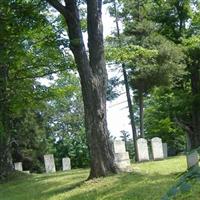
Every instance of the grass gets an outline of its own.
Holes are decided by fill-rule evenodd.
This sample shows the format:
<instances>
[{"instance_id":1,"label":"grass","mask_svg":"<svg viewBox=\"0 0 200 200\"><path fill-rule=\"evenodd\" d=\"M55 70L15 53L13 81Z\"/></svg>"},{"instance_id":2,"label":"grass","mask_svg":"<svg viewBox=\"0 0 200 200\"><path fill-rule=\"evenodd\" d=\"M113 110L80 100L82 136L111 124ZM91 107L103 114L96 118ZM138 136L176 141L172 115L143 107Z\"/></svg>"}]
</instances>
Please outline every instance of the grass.
<instances>
[{"instance_id":1,"label":"grass","mask_svg":"<svg viewBox=\"0 0 200 200\"><path fill-rule=\"evenodd\" d=\"M89 171L84 169L78 169L65 172L59 172L52 174L40 174L24 175L19 178L16 178L6 183L0 184L0 200L80 200L153 200L159 200L165 193L176 181L179 174L186 170L186 162L184 156L180 156L161 161L141 163L132 165L133 169L132 173L121 174L98 179L90 181L85 181L88 176ZM200 200L200 184L196 183L192 189L192 191L183 195L179 195L176 199L187 200Z\"/></svg>"}]
</instances>

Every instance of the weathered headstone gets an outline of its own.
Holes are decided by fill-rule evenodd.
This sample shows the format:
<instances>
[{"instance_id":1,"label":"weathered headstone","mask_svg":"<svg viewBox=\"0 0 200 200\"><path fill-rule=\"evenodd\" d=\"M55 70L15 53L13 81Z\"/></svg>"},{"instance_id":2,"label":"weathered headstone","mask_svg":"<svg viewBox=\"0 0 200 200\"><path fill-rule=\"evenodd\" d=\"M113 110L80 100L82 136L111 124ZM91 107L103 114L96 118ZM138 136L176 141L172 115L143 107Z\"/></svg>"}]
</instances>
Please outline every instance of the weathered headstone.
<instances>
[{"instance_id":1,"label":"weathered headstone","mask_svg":"<svg viewBox=\"0 0 200 200\"><path fill-rule=\"evenodd\" d=\"M124 142L119 140L115 140L113 143L114 153L115 159L115 163L119 170L123 172L130 172L131 170L131 166L130 161L129 154L130 153L126 152L125 144Z\"/></svg>"},{"instance_id":2,"label":"weathered headstone","mask_svg":"<svg viewBox=\"0 0 200 200\"><path fill-rule=\"evenodd\" d=\"M161 138L157 137L155 137L151 139L151 143L152 151L153 159L155 160L159 160L164 158L163 147Z\"/></svg>"},{"instance_id":3,"label":"weathered headstone","mask_svg":"<svg viewBox=\"0 0 200 200\"><path fill-rule=\"evenodd\" d=\"M199 164L199 155L197 151L192 151L194 152L190 153L186 156L187 158L187 165L188 169L196 165L198 166Z\"/></svg>"},{"instance_id":4,"label":"weathered headstone","mask_svg":"<svg viewBox=\"0 0 200 200\"><path fill-rule=\"evenodd\" d=\"M46 173L56 172L55 164L54 159L54 158L53 154L48 154L50 155L44 155L44 159L45 165Z\"/></svg>"},{"instance_id":5,"label":"weathered headstone","mask_svg":"<svg viewBox=\"0 0 200 200\"><path fill-rule=\"evenodd\" d=\"M22 162L16 162L18 163L14 163L14 169L17 171L23 171Z\"/></svg>"},{"instance_id":6,"label":"weathered headstone","mask_svg":"<svg viewBox=\"0 0 200 200\"><path fill-rule=\"evenodd\" d=\"M139 138L137 141L136 145L137 149L137 153L138 159L139 162L144 161L149 161L149 153L148 149L147 140L143 138Z\"/></svg>"},{"instance_id":7,"label":"weathered headstone","mask_svg":"<svg viewBox=\"0 0 200 200\"><path fill-rule=\"evenodd\" d=\"M168 148L167 143L163 143L163 150L164 158L167 158L168 156Z\"/></svg>"},{"instance_id":8,"label":"weathered headstone","mask_svg":"<svg viewBox=\"0 0 200 200\"><path fill-rule=\"evenodd\" d=\"M61 159L63 160L62 161L63 171L71 170L71 163L70 158L66 157Z\"/></svg>"},{"instance_id":9,"label":"weathered headstone","mask_svg":"<svg viewBox=\"0 0 200 200\"><path fill-rule=\"evenodd\" d=\"M124 141L118 140L114 140L114 152L117 153L122 153L126 152L125 143Z\"/></svg>"}]
</instances>

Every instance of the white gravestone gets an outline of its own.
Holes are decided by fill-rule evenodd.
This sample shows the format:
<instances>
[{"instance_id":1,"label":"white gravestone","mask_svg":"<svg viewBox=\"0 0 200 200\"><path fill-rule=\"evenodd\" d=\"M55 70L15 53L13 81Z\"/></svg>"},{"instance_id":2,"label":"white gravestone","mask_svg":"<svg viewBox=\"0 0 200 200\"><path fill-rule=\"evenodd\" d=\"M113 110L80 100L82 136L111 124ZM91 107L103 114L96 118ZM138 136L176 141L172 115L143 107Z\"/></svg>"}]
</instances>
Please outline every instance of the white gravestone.
<instances>
[{"instance_id":1,"label":"white gravestone","mask_svg":"<svg viewBox=\"0 0 200 200\"><path fill-rule=\"evenodd\" d=\"M71 163L70 158L66 157L61 159L63 160L62 161L63 171L71 170Z\"/></svg>"},{"instance_id":2,"label":"white gravestone","mask_svg":"<svg viewBox=\"0 0 200 200\"><path fill-rule=\"evenodd\" d=\"M16 171L23 171L22 162L16 162L18 163L14 163L14 167Z\"/></svg>"},{"instance_id":3,"label":"white gravestone","mask_svg":"<svg viewBox=\"0 0 200 200\"><path fill-rule=\"evenodd\" d=\"M54 159L54 158L53 154L48 154L50 155L44 155L44 159L45 165L46 173L56 172L55 164Z\"/></svg>"},{"instance_id":4,"label":"white gravestone","mask_svg":"<svg viewBox=\"0 0 200 200\"><path fill-rule=\"evenodd\" d=\"M126 153L125 142L119 140L115 140L113 143L114 153L115 159L115 163L118 168L121 172L130 172L131 170L131 166L130 161L129 154L127 151Z\"/></svg>"},{"instance_id":5,"label":"white gravestone","mask_svg":"<svg viewBox=\"0 0 200 200\"><path fill-rule=\"evenodd\" d=\"M24 172L23 170L23 173L30 174L30 171L29 170L25 170Z\"/></svg>"},{"instance_id":6,"label":"white gravestone","mask_svg":"<svg viewBox=\"0 0 200 200\"><path fill-rule=\"evenodd\" d=\"M143 138L139 138L137 141L136 145L137 149L138 160L139 162L144 161L149 161L149 153L148 149L147 140Z\"/></svg>"},{"instance_id":7,"label":"white gravestone","mask_svg":"<svg viewBox=\"0 0 200 200\"><path fill-rule=\"evenodd\" d=\"M122 153L126 152L125 143L124 141L119 140L115 140L114 143L114 152L117 153Z\"/></svg>"},{"instance_id":8,"label":"white gravestone","mask_svg":"<svg viewBox=\"0 0 200 200\"><path fill-rule=\"evenodd\" d=\"M196 165L198 166L199 164L199 156L197 151L195 151L187 155L187 165L188 169Z\"/></svg>"},{"instance_id":9,"label":"white gravestone","mask_svg":"<svg viewBox=\"0 0 200 200\"><path fill-rule=\"evenodd\" d=\"M155 160L159 160L164 158L163 147L161 138L157 137L155 137L151 139L151 143L153 158Z\"/></svg>"},{"instance_id":10,"label":"white gravestone","mask_svg":"<svg viewBox=\"0 0 200 200\"><path fill-rule=\"evenodd\" d=\"M167 158L168 156L168 148L167 143L163 143L163 150L164 158Z\"/></svg>"}]
</instances>

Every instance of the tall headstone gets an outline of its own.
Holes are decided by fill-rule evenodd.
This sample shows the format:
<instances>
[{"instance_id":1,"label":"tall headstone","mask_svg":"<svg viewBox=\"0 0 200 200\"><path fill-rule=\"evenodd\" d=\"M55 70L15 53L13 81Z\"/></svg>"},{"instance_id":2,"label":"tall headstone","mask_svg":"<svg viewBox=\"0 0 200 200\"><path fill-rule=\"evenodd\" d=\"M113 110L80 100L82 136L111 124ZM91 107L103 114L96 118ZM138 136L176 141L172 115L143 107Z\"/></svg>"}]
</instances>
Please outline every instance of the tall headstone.
<instances>
[{"instance_id":1,"label":"tall headstone","mask_svg":"<svg viewBox=\"0 0 200 200\"><path fill-rule=\"evenodd\" d=\"M16 162L18 163L14 163L14 169L17 171L23 171L22 162Z\"/></svg>"},{"instance_id":2,"label":"tall headstone","mask_svg":"<svg viewBox=\"0 0 200 200\"><path fill-rule=\"evenodd\" d=\"M163 150L164 158L167 158L168 156L168 148L167 143L163 143Z\"/></svg>"},{"instance_id":3,"label":"tall headstone","mask_svg":"<svg viewBox=\"0 0 200 200\"><path fill-rule=\"evenodd\" d=\"M151 143L152 151L153 159L156 160L160 160L164 158L163 147L161 138L157 137L155 137L151 139Z\"/></svg>"},{"instance_id":4,"label":"tall headstone","mask_svg":"<svg viewBox=\"0 0 200 200\"><path fill-rule=\"evenodd\" d=\"M71 170L71 162L70 158L66 157L61 159L63 160L62 161L63 171Z\"/></svg>"},{"instance_id":5,"label":"tall headstone","mask_svg":"<svg viewBox=\"0 0 200 200\"><path fill-rule=\"evenodd\" d=\"M194 152L190 153L186 156L187 158L187 165L188 169L196 165L198 166L199 164L199 155L197 151L192 151Z\"/></svg>"},{"instance_id":6,"label":"tall headstone","mask_svg":"<svg viewBox=\"0 0 200 200\"><path fill-rule=\"evenodd\" d=\"M125 142L119 140L115 140L113 143L114 153L115 159L115 163L119 170L123 172L130 172L131 170L131 166L130 161L129 154L127 151L126 153Z\"/></svg>"},{"instance_id":7,"label":"tall headstone","mask_svg":"<svg viewBox=\"0 0 200 200\"><path fill-rule=\"evenodd\" d=\"M143 138L139 138L137 141L136 145L137 149L137 154L139 163L140 162L145 161L149 161L149 153L148 149L147 140Z\"/></svg>"},{"instance_id":8,"label":"tall headstone","mask_svg":"<svg viewBox=\"0 0 200 200\"><path fill-rule=\"evenodd\" d=\"M50 155L44 155L44 161L45 165L46 173L56 172L55 164L54 159L54 158L53 154L48 154Z\"/></svg>"}]
</instances>

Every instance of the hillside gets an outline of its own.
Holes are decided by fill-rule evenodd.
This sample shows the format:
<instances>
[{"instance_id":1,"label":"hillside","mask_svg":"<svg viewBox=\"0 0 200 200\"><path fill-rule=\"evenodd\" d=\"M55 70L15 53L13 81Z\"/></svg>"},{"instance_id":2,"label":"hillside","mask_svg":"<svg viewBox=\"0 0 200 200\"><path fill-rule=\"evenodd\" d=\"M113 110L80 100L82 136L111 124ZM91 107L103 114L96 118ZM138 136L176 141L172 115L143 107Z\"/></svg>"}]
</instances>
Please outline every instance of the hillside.
<instances>
[{"instance_id":1,"label":"hillside","mask_svg":"<svg viewBox=\"0 0 200 200\"><path fill-rule=\"evenodd\" d=\"M163 161L141 163L132 165L134 170L132 173L122 174L94 180L92 181L85 181L89 171L86 169L77 169L66 172L58 172L54 174L42 174L22 175L6 183L0 184L0 200L75 200L79 199L84 200L159 200L165 193L176 181L178 175L186 169L185 156L171 158ZM194 185L191 191L183 195L179 195L176 199L193 200L200 200L200 183Z\"/></svg>"}]
</instances>

